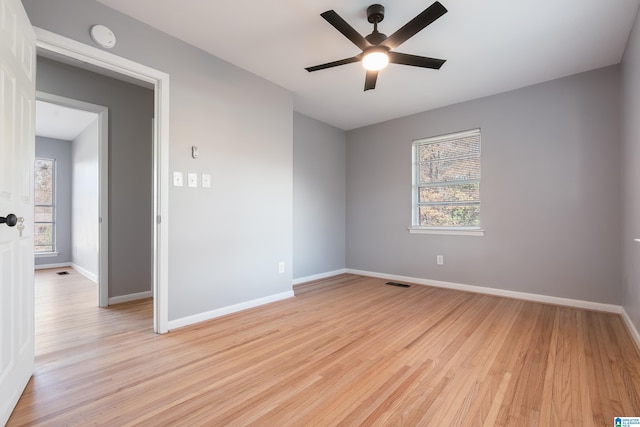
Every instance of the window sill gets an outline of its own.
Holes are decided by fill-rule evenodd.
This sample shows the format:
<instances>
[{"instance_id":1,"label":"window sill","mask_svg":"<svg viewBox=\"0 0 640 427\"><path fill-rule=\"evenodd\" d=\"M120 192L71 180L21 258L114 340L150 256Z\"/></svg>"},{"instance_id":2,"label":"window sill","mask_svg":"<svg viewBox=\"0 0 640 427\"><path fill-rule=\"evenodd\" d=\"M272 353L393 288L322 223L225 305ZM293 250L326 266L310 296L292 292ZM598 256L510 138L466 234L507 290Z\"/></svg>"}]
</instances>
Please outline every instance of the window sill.
<instances>
[{"instance_id":1,"label":"window sill","mask_svg":"<svg viewBox=\"0 0 640 427\"><path fill-rule=\"evenodd\" d=\"M41 253L34 253L35 258L40 258L55 257L59 255L59 252L43 252Z\"/></svg>"},{"instance_id":2,"label":"window sill","mask_svg":"<svg viewBox=\"0 0 640 427\"><path fill-rule=\"evenodd\" d=\"M424 234L447 235L477 236L484 236L484 229L478 228L465 228L463 227L457 228L419 227L409 227L408 229L409 233L414 234Z\"/></svg>"}]
</instances>

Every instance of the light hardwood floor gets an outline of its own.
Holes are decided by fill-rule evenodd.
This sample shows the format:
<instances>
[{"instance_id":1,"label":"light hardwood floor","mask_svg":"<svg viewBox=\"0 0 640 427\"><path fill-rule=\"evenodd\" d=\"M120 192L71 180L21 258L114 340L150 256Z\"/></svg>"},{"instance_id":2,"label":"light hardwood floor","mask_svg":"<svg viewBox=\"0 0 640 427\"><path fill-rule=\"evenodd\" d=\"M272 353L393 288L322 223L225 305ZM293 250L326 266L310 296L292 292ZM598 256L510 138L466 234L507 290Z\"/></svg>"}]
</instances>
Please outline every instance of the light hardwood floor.
<instances>
[{"instance_id":1,"label":"light hardwood floor","mask_svg":"<svg viewBox=\"0 0 640 427\"><path fill-rule=\"evenodd\" d=\"M151 300L127 303L104 309L95 307L95 286L74 272L63 278L45 270L36 274L36 370L8 425L91 425L330 426L334 425L517 426L612 426L614 416L640 416L640 357L620 317L616 315L414 285L408 288L386 286L383 280L344 275L300 287L297 297L156 336L152 333Z\"/></svg>"}]
</instances>

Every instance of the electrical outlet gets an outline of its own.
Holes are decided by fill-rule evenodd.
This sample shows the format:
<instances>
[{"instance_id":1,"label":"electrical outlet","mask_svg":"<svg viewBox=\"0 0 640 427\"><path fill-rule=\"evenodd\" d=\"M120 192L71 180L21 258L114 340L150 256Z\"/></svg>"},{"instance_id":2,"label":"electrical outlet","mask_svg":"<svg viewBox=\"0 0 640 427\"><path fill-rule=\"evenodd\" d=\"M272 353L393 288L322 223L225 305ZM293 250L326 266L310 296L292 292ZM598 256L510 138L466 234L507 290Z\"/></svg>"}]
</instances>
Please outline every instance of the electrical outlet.
<instances>
[{"instance_id":1,"label":"electrical outlet","mask_svg":"<svg viewBox=\"0 0 640 427\"><path fill-rule=\"evenodd\" d=\"M443 255L437 255L437 265L443 265L444 263L443 259Z\"/></svg>"},{"instance_id":2,"label":"electrical outlet","mask_svg":"<svg viewBox=\"0 0 640 427\"><path fill-rule=\"evenodd\" d=\"M281 274L285 272L285 262L279 262L278 267L278 272Z\"/></svg>"}]
</instances>

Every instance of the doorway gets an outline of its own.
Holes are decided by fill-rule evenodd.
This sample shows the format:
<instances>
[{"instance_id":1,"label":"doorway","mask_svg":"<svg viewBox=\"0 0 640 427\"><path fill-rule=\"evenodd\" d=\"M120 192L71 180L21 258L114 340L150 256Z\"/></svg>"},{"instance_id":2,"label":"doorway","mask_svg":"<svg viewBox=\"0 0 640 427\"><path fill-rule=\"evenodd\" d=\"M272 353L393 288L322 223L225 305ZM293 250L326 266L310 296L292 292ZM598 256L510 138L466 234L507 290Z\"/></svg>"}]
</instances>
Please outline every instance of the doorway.
<instances>
[{"instance_id":1,"label":"doorway","mask_svg":"<svg viewBox=\"0 0 640 427\"><path fill-rule=\"evenodd\" d=\"M36 92L36 158L41 157L38 153L51 154L55 161L55 203L52 207L51 244L56 246L48 253L36 253L35 268L69 266L97 284L97 306L104 307L109 306L108 273L108 225L108 109L102 106L43 92ZM68 145L67 152L54 147Z\"/></svg>"},{"instance_id":2,"label":"doorway","mask_svg":"<svg viewBox=\"0 0 640 427\"><path fill-rule=\"evenodd\" d=\"M152 235L152 279L154 315L154 332L159 333L168 332L168 273L167 269L168 257L168 211L169 169L168 164L169 110L169 75L145 66L39 28L34 28L37 39L38 54L45 56L55 56L82 68L90 68L95 72L122 80L152 86L154 94L154 118L153 125L152 164L152 201L151 218L153 226Z\"/></svg>"}]
</instances>

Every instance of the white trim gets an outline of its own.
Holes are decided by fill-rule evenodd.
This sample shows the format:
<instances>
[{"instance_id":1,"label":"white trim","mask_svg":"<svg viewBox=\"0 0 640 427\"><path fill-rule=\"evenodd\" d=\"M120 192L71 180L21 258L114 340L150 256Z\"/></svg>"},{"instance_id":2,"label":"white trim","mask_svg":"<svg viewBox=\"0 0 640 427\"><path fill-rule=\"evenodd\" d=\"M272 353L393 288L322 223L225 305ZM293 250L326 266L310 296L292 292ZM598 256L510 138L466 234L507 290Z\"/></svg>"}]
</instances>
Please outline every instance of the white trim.
<instances>
[{"instance_id":1,"label":"white trim","mask_svg":"<svg viewBox=\"0 0 640 427\"><path fill-rule=\"evenodd\" d=\"M170 106L169 97L169 74L160 71L51 32L34 26L38 49L42 49L97 66L104 69L145 82L153 84L155 92L155 112L154 169L155 174L154 205L152 210L154 229L153 267L154 273L154 332L159 333L168 332L168 245L169 207L168 203L169 185L169 110ZM158 225L158 218L162 219Z\"/></svg>"},{"instance_id":2,"label":"white trim","mask_svg":"<svg viewBox=\"0 0 640 427\"><path fill-rule=\"evenodd\" d=\"M168 241L169 231L169 116L170 101L169 74L164 78L159 78L156 85L155 118L154 122L156 143L154 147L154 155L156 160L154 164L154 177L155 181L153 223L156 224L153 235L156 255L153 260L155 277L154 284L154 328L157 333L165 333L169 331L168 309L169 289L168 272L169 260Z\"/></svg>"},{"instance_id":3,"label":"white trim","mask_svg":"<svg viewBox=\"0 0 640 427\"><path fill-rule=\"evenodd\" d=\"M219 317L248 309L294 297L293 291L287 291L281 293L229 306L202 313L173 320L169 322L169 329L171 330L209 320Z\"/></svg>"},{"instance_id":4,"label":"white trim","mask_svg":"<svg viewBox=\"0 0 640 427\"><path fill-rule=\"evenodd\" d=\"M98 124L98 202L98 226L99 230L98 237L98 275L97 279L98 287L98 307L108 307L109 283L108 275L109 249L109 216L108 212L109 190L108 186L109 178L108 168L109 152L108 144L109 138L109 118L108 109L106 108L99 113Z\"/></svg>"},{"instance_id":5,"label":"white trim","mask_svg":"<svg viewBox=\"0 0 640 427\"><path fill-rule=\"evenodd\" d=\"M638 350L640 351L640 334L629 316L625 308L623 306L621 315L626 326L635 343Z\"/></svg>"},{"instance_id":6,"label":"white trim","mask_svg":"<svg viewBox=\"0 0 640 427\"><path fill-rule=\"evenodd\" d=\"M345 269L337 270L318 274L305 277L298 278L293 280L292 284L295 285L322 279L339 275L344 274L348 271Z\"/></svg>"},{"instance_id":7,"label":"white trim","mask_svg":"<svg viewBox=\"0 0 640 427\"><path fill-rule=\"evenodd\" d=\"M72 108L86 111L98 114L102 113L104 111L108 111L107 107L100 105L89 103L75 99L61 96L40 91L36 91L36 99L42 101Z\"/></svg>"},{"instance_id":8,"label":"white trim","mask_svg":"<svg viewBox=\"0 0 640 427\"><path fill-rule=\"evenodd\" d=\"M35 265L35 270L47 269L60 268L67 268L72 267L72 263L70 262L65 262L61 263L47 264Z\"/></svg>"},{"instance_id":9,"label":"white trim","mask_svg":"<svg viewBox=\"0 0 640 427\"><path fill-rule=\"evenodd\" d=\"M460 228L435 228L413 227L408 228L409 233L414 234L423 234L446 235L451 235L474 236L484 236L484 229Z\"/></svg>"},{"instance_id":10,"label":"white trim","mask_svg":"<svg viewBox=\"0 0 640 427\"><path fill-rule=\"evenodd\" d=\"M446 133L434 136L423 138L417 139L412 141L413 144L422 144L457 139L463 138L476 135L480 136L481 130L480 126L479 128L468 129L468 130L451 133Z\"/></svg>"},{"instance_id":11,"label":"white trim","mask_svg":"<svg viewBox=\"0 0 640 427\"><path fill-rule=\"evenodd\" d=\"M350 269L347 269L347 273L402 282L408 282L416 284L456 290L497 296L556 305L580 308L599 311L621 314L623 309L618 305L609 304L558 297L492 288L448 282L395 275Z\"/></svg>"},{"instance_id":12,"label":"white trim","mask_svg":"<svg viewBox=\"0 0 640 427\"><path fill-rule=\"evenodd\" d=\"M170 76L165 73L144 65L71 39L49 31L39 27L33 26L37 39L37 48L42 49L81 61L87 60L88 63L113 72L155 85L158 79L167 78Z\"/></svg>"},{"instance_id":13,"label":"white trim","mask_svg":"<svg viewBox=\"0 0 640 427\"><path fill-rule=\"evenodd\" d=\"M109 298L109 305L112 305L122 303L139 300L143 299L152 298L153 296L152 291L148 291L144 292L113 297Z\"/></svg>"},{"instance_id":14,"label":"white trim","mask_svg":"<svg viewBox=\"0 0 640 427\"><path fill-rule=\"evenodd\" d=\"M98 180L98 215L99 219L98 230L98 274L83 275L98 284L98 307L108 307L108 252L109 248L108 241L108 210L108 141L109 115L107 107L49 93L36 91L36 99L63 106L90 112L97 114L98 128L97 132Z\"/></svg>"},{"instance_id":15,"label":"white trim","mask_svg":"<svg viewBox=\"0 0 640 427\"><path fill-rule=\"evenodd\" d=\"M74 263L71 263L71 267L80 274L95 283L98 284L98 277L97 275L82 267Z\"/></svg>"},{"instance_id":16,"label":"white trim","mask_svg":"<svg viewBox=\"0 0 640 427\"><path fill-rule=\"evenodd\" d=\"M34 253L34 258L38 259L38 258L57 257L59 254L59 252L55 251L57 252L48 252Z\"/></svg>"}]
</instances>

